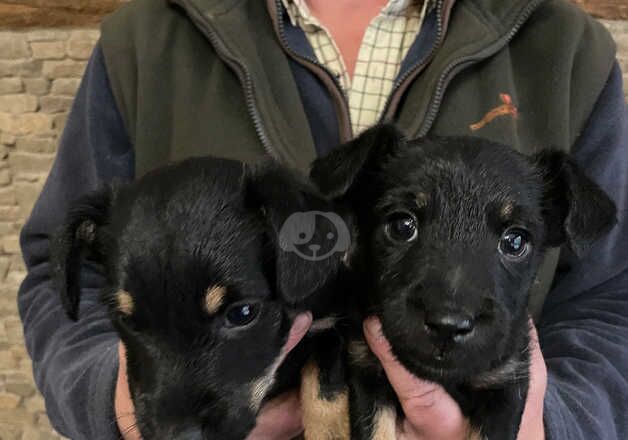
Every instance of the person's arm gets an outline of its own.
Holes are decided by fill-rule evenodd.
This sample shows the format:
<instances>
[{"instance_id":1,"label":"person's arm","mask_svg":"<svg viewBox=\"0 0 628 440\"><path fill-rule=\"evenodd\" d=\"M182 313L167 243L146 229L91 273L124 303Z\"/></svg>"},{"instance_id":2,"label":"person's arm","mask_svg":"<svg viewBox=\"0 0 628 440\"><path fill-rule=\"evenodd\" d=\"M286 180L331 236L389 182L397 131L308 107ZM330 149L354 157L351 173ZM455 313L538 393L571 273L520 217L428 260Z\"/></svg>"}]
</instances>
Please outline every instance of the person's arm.
<instances>
[{"instance_id":1,"label":"person's arm","mask_svg":"<svg viewBox=\"0 0 628 440\"><path fill-rule=\"evenodd\" d=\"M120 435L116 425L113 406L114 392L118 366L117 343L118 339L110 324L104 307L99 301L99 289L104 281L94 268L86 269L82 282L84 286L79 321L75 323L66 318L59 296L50 279L50 237L62 222L69 204L79 196L115 178L125 180L131 178L133 173L133 152L110 89L101 49L97 47L92 56L68 120L54 165L42 192L21 234L20 241L28 273L19 290L18 305L23 322L26 345L33 362L35 380L45 399L47 412L52 424L57 431L73 439L118 439Z\"/></svg>"},{"instance_id":2,"label":"person's arm","mask_svg":"<svg viewBox=\"0 0 628 440\"><path fill-rule=\"evenodd\" d=\"M628 439L628 328L628 114L622 88L622 77L619 67L615 66L587 124L575 147L574 156L590 177L603 187L616 203L618 211L618 224L609 234L599 241L580 260L564 251L554 288L548 295L538 329L543 353L548 369L548 383L544 412L546 437L551 440Z\"/></svg>"}]
</instances>

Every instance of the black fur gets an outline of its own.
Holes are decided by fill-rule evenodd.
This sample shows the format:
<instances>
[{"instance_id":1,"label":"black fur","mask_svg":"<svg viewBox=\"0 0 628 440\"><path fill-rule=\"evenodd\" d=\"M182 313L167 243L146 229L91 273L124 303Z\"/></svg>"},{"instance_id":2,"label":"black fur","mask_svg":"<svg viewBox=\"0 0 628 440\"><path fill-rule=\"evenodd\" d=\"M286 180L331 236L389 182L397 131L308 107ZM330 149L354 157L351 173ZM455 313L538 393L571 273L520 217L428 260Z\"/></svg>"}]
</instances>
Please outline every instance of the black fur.
<instances>
[{"instance_id":1,"label":"black fur","mask_svg":"<svg viewBox=\"0 0 628 440\"><path fill-rule=\"evenodd\" d=\"M359 138L315 162L310 175L319 188L350 207L356 216L357 232L350 263L361 283L353 295L360 308L355 320L352 345L362 343L361 320L371 314L379 316L395 357L414 375L442 384L460 405L474 427L490 439L515 440L528 388L528 293L547 248L566 244L578 253L615 224L615 205L563 152L547 150L529 158L505 146L477 138L430 138L408 141L392 126L379 126L364 133ZM367 351L367 355L350 359L352 438L369 439L372 435L372 417L378 407L398 405L375 357ZM502 254L497 247L507 230L512 232L501 249L508 249L507 243L522 243L517 236L527 240L522 257ZM406 233L408 221L416 224L416 238L400 241L397 227Z\"/></svg>"},{"instance_id":2,"label":"black fur","mask_svg":"<svg viewBox=\"0 0 628 440\"><path fill-rule=\"evenodd\" d=\"M63 303L71 319L79 318L80 272L84 256L103 266L108 282L102 294L113 324L127 350L128 378L139 430L145 439L243 439L254 426L260 399L252 399L252 384L269 374L287 337L292 319L299 310L313 309L315 318L323 316L334 303L333 283L342 255L337 252L322 261L308 261L283 250L278 235L285 220L293 213L305 211L331 211L329 204L307 185L291 174L272 165L254 171L238 162L212 158L196 158L157 170L128 185L108 188L85 197L74 204L53 246L55 257L54 270ZM298 381L298 369L307 355L307 342L282 367L282 375L272 382L273 387L261 390L269 396ZM226 287L226 297L215 314L208 313L204 305L207 288L215 285ZM228 313L247 303L258 315L245 326L236 326L228 320ZM121 290L128 292L133 299L133 312L128 316L118 308L116 294ZM310 242L321 234L316 224Z\"/></svg>"}]
</instances>

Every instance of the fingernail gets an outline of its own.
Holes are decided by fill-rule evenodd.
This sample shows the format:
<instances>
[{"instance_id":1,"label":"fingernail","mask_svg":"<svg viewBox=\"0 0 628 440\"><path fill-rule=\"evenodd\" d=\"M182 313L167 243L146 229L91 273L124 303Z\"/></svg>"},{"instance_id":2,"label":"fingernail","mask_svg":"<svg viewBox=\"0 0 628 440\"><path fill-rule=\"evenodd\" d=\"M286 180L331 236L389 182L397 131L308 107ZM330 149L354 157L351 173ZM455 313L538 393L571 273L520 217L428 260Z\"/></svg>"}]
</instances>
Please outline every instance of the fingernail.
<instances>
[{"instance_id":1,"label":"fingernail","mask_svg":"<svg viewBox=\"0 0 628 440\"><path fill-rule=\"evenodd\" d=\"M382 335L382 329L381 324L378 318L374 317L368 317L364 322L364 327L367 332L374 338L380 338Z\"/></svg>"},{"instance_id":2,"label":"fingernail","mask_svg":"<svg viewBox=\"0 0 628 440\"><path fill-rule=\"evenodd\" d=\"M309 311L298 315L294 320L292 326L292 333L305 333L310 326L312 322L312 315Z\"/></svg>"}]
</instances>

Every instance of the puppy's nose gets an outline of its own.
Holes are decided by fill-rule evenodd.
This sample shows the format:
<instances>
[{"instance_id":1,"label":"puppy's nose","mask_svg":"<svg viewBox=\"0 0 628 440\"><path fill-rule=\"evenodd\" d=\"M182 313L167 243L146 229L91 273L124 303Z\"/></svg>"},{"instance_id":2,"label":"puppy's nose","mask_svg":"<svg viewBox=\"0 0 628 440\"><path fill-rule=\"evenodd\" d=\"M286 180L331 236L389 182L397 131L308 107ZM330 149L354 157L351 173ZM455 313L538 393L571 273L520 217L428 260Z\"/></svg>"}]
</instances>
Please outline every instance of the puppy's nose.
<instances>
[{"instance_id":1,"label":"puppy's nose","mask_svg":"<svg viewBox=\"0 0 628 440\"><path fill-rule=\"evenodd\" d=\"M425 329L429 334L443 342L447 342L451 341L458 342L462 342L472 333L474 326L473 319L469 315L462 313L440 312L427 312L425 319Z\"/></svg>"}]
</instances>

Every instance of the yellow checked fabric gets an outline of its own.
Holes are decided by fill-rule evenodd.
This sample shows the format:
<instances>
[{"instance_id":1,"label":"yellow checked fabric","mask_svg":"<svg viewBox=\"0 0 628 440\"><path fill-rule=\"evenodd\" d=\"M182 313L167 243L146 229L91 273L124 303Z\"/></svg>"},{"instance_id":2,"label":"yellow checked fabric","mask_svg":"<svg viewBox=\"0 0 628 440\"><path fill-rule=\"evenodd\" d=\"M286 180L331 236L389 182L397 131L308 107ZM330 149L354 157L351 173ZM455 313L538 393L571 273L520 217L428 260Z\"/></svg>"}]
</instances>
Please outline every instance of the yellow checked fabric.
<instances>
[{"instance_id":1,"label":"yellow checked fabric","mask_svg":"<svg viewBox=\"0 0 628 440\"><path fill-rule=\"evenodd\" d=\"M422 0L391 0L370 23L364 35L356 62L353 78L349 75L341 54L330 33L310 12L306 0L283 0L293 25L298 26L304 31L319 62L338 78L347 98L354 135L358 134L378 121L381 116L404 58L419 32L425 13Z\"/></svg>"}]
</instances>

